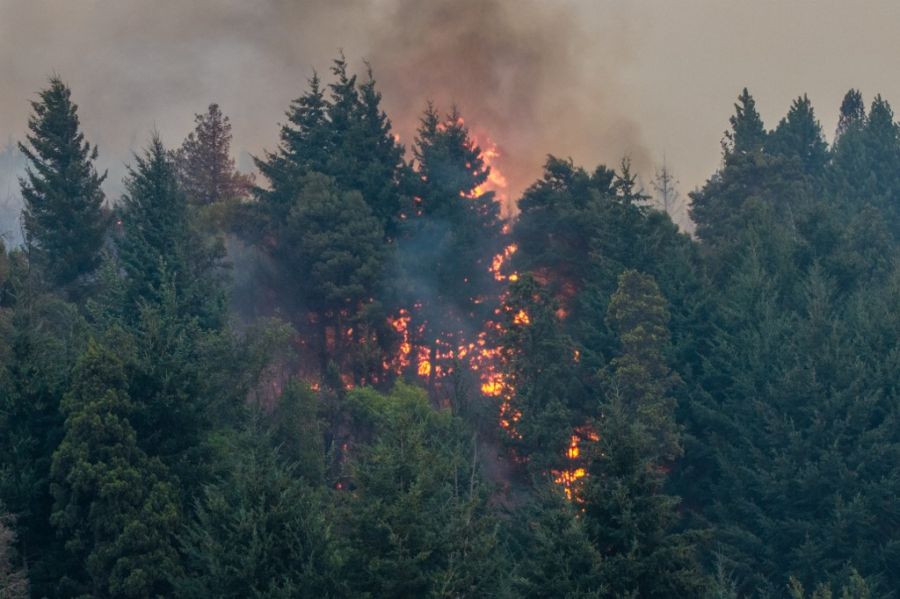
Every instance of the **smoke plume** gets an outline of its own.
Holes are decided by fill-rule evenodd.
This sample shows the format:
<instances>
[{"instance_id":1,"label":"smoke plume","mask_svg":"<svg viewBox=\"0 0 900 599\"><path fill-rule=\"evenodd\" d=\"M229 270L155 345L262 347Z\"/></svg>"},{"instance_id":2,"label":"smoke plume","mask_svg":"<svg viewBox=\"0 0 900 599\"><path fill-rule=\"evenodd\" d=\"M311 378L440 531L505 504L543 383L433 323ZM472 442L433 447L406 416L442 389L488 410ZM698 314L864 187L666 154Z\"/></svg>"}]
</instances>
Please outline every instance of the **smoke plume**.
<instances>
[{"instance_id":1,"label":"smoke plume","mask_svg":"<svg viewBox=\"0 0 900 599\"><path fill-rule=\"evenodd\" d=\"M546 153L572 157L588 166L598 162L614 163L629 154L638 170L651 166L636 124L623 116L626 107L617 105L617 72L629 55L627 31L612 19L607 23L583 17L597 14L595 2L520 0L273 0L246 2L239 0L124 0L34 1L0 0L0 53L7 58L0 87L0 140L22 139L33 96L55 72L71 85L88 139L100 146L102 167L111 170L107 191L116 196L129 154L141 147L155 127L169 145L177 145L192 127L193 115L216 101L231 118L241 167L249 168L248 155L276 146L278 126L290 101L305 91L307 79L315 68L327 79L330 62L342 49L355 71L364 72L363 60L370 62L384 97L384 105L405 145L410 146L419 117L428 99L446 111L455 103L481 142L489 137L502 153L498 165L509 180L513 198L538 175Z\"/></svg>"}]
</instances>

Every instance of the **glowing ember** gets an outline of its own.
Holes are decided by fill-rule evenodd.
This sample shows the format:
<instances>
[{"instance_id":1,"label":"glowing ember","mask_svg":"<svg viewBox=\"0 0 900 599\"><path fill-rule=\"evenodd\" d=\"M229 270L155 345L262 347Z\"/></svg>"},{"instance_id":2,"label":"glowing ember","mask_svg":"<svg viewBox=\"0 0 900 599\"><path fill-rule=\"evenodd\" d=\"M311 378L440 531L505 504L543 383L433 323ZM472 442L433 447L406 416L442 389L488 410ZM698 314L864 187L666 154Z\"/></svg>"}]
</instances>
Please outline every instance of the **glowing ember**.
<instances>
[{"instance_id":1,"label":"glowing ember","mask_svg":"<svg viewBox=\"0 0 900 599\"><path fill-rule=\"evenodd\" d=\"M516 314L513 319L513 323L517 325L526 325L530 324L530 318L527 313L523 310L519 310Z\"/></svg>"},{"instance_id":2,"label":"glowing ember","mask_svg":"<svg viewBox=\"0 0 900 599\"><path fill-rule=\"evenodd\" d=\"M518 280L518 273L513 273L507 276L502 273L503 265L508 262L512 255L516 252L518 248L517 244L511 244L504 248L503 252L494 256L491 263L489 270L496 281L501 281L508 280L514 282Z\"/></svg>"}]
</instances>

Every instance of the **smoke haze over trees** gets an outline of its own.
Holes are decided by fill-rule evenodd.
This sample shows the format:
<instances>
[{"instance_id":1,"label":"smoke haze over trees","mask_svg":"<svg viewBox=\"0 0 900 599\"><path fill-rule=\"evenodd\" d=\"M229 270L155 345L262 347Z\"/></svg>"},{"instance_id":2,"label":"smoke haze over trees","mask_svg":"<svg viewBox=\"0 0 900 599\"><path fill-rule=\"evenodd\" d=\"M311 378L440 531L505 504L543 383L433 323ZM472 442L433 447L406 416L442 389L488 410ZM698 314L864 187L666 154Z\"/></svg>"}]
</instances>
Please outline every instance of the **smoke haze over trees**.
<instances>
[{"instance_id":1,"label":"smoke haze over trees","mask_svg":"<svg viewBox=\"0 0 900 599\"><path fill-rule=\"evenodd\" d=\"M585 72L583 6L537 2L371 2L223 4L164 4L158 19L130 6L39 4L15 18L67 43L98 28L120 55L103 55L94 72L32 74L27 59L10 68L10 81L37 80L0 162L0 184L23 202L0 204L0 224L23 234L0 242L0 597L549 597L847 598L890 597L900 588L900 308L900 127L889 96L851 89L823 109L801 88L775 109L748 85L732 88L711 149L718 156L694 190L679 189L681 155L646 150L629 113L614 108L629 44L603 58L624 65ZM335 41L335 21L362 49L334 50L311 71L296 65L296 54ZM608 160L585 162L554 150L558 136L588 146L602 139ZM268 64L271 88L238 85L224 65ZM229 81L237 111L215 97L194 101ZM41 30L48 6L71 21ZM237 157L241 136L259 144L252 157ZM169 60L193 49L212 60ZM16 115L2 87L0 116ZM298 71L285 80L275 76L282 66ZM274 115L266 105L285 93ZM173 102L156 110L164 91Z\"/></svg>"}]
</instances>

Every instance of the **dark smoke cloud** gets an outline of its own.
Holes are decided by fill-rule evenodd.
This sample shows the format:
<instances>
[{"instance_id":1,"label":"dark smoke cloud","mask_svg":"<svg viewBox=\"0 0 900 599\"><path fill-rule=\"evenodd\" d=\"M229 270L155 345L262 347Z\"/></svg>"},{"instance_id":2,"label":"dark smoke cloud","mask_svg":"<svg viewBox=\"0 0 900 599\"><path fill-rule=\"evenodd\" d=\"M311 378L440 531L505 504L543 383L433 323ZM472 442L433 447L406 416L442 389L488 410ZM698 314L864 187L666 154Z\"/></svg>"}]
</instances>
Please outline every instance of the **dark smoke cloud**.
<instances>
[{"instance_id":1,"label":"dark smoke cloud","mask_svg":"<svg viewBox=\"0 0 900 599\"><path fill-rule=\"evenodd\" d=\"M597 161L614 162L627 153L639 169L651 165L636 124L624 117L625 108L618 105L618 68L629 56L628 37L618 22L583 18L597 13L598 3L561 0L337 0L248 2L240 0L56 0L0 0L0 104L0 141L23 136L31 98L54 72L70 83L89 139L100 146L102 165L110 170L109 191L115 196L131 152L141 147L154 127L170 145L176 145L191 128L193 114L218 101L233 121L236 147L245 153L242 164L248 166L247 155L276 145L278 124L290 100L303 92L313 68L326 75L331 60L341 48L356 70L363 71L363 58L373 65L387 108L405 145L410 145L418 117L429 98L445 109L456 103L476 133L492 137L503 154L500 165L516 194L541 173L539 167L547 153L573 157L591 167Z\"/></svg>"}]
</instances>

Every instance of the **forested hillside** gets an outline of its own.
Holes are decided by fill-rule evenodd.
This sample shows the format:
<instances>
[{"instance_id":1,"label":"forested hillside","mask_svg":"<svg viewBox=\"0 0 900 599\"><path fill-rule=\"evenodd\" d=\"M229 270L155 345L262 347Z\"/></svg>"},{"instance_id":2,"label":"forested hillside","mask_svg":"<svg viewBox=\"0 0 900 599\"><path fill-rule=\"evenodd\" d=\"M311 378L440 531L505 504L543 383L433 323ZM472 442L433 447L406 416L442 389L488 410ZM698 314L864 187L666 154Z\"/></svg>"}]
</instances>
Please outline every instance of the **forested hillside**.
<instances>
[{"instance_id":1,"label":"forested hillside","mask_svg":"<svg viewBox=\"0 0 900 599\"><path fill-rule=\"evenodd\" d=\"M391 127L371 68L358 74L341 56L327 73L300 84L279 132L250 175L235 170L229 118L214 104L196 118L194 133L170 147L153 131L130 164L123 197L107 197L90 131L82 130L71 89L55 75L33 100L27 135L17 146L28 167L20 182L24 242L0 248L0 597L793 597L885 598L900 587L900 130L887 99L847 92L830 146L807 96L799 96L775 126L764 124L749 91L740 92L723 140L721 167L689 197L694 236L680 230L643 187L628 161L595 167L548 155L543 174L518 198L515 216L502 217L490 161L456 107L423 106L417 136L404 147Z\"/></svg>"}]
</instances>

